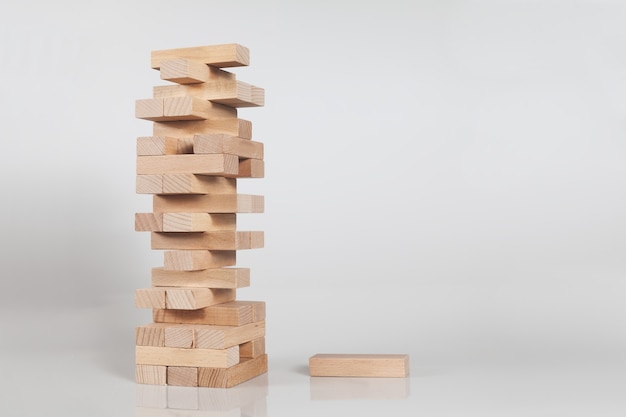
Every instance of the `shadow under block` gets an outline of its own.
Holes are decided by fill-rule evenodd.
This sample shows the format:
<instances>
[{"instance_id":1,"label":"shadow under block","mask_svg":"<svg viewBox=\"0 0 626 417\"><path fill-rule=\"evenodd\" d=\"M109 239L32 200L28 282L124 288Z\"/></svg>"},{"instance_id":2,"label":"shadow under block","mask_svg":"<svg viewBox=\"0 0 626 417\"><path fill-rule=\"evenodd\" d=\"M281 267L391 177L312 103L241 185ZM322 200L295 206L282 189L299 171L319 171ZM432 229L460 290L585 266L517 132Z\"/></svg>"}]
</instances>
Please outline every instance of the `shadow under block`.
<instances>
[{"instance_id":1,"label":"shadow under block","mask_svg":"<svg viewBox=\"0 0 626 417\"><path fill-rule=\"evenodd\" d=\"M405 354L318 354L309 358L309 366L310 376L335 377L405 377L409 375L409 356Z\"/></svg>"},{"instance_id":2,"label":"shadow under block","mask_svg":"<svg viewBox=\"0 0 626 417\"><path fill-rule=\"evenodd\" d=\"M250 268L214 268L195 271L169 271L162 268L152 268L152 285L155 287L197 287L220 288L237 288L248 287L250 284Z\"/></svg>"},{"instance_id":3,"label":"shadow under block","mask_svg":"<svg viewBox=\"0 0 626 417\"><path fill-rule=\"evenodd\" d=\"M167 366L145 365L136 365L135 375L135 379L137 383L143 384L158 385L165 385L167 380Z\"/></svg>"},{"instance_id":4,"label":"shadow under block","mask_svg":"<svg viewBox=\"0 0 626 417\"><path fill-rule=\"evenodd\" d=\"M220 231L234 231L236 228L236 214L232 213L222 213L218 214L202 213L135 213L135 231L166 232L197 232Z\"/></svg>"},{"instance_id":5,"label":"shadow under block","mask_svg":"<svg viewBox=\"0 0 626 417\"><path fill-rule=\"evenodd\" d=\"M234 386L267 372L267 355L265 354L253 359L243 358L240 363L232 367L225 369L202 367L198 370L198 386L202 387L223 388L229 388Z\"/></svg>"},{"instance_id":6,"label":"shadow under block","mask_svg":"<svg viewBox=\"0 0 626 417\"><path fill-rule=\"evenodd\" d=\"M249 49L239 44L224 44L220 45L213 45L151 51L151 67L155 69L160 69L162 60L179 59L187 59L220 68L245 66L249 66Z\"/></svg>"},{"instance_id":7,"label":"shadow under block","mask_svg":"<svg viewBox=\"0 0 626 417\"><path fill-rule=\"evenodd\" d=\"M164 155L185 154L189 154L193 153L193 140L189 138L181 139L164 136L146 136L144 137L138 137L136 143L137 144L136 149L137 156L151 156Z\"/></svg>"},{"instance_id":8,"label":"shadow under block","mask_svg":"<svg viewBox=\"0 0 626 417\"><path fill-rule=\"evenodd\" d=\"M202 83L210 81L225 80L234 80L236 77L234 73L228 72L215 67L210 66L201 62L188 59L180 58L176 59L170 59L162 60L160 64L160 79L180 84L191 84Z\"/></svg>"},{"instance_id":9,"label":"shadow under block","mask_svg":"<svg viewBox=\"0 0 626 417\"><path fill-rule=\"evenodd\" d=\"M266 316L266 312L265 303L261 301L251 301L235 300L196 310L153 309L153 320L157 323L164 325L167 323L177 323L202 324L228 326L240 326L265 320ZM161 340L158 334L152 335L150 339ZM143 338L149 338L146 334Z\"/></svg>"},{"instance_id":10,"label":"shadow under block","mask_svg":"<svg viewBox=\"0 0 626 417\"><path fill-rule=\"evenodd\" d=\"M224 230L220 231L198 232L151 232L151 249L156 250L240 250L262 248L264 241L264 231L237 231Z\"/></svg>"},{"instance_id":11,"label":"shadow under block","mask_svg":"<svg viewBox=\"0 0 626 417\"><path fill-rule=\"evenodd\" d=\"M180 138L190 138L197 134L203 134L222 133L246 139L252 139L252 123L247 120L235 118L226 118L222 119L212 119L192 121L153 122L153 136L168 136Z\"/></svg>"},{"instance_id":12,"label":"shadow under block","mask_svg":"<svg viewBox=\"0 0 626 417\"><path fill-rule=\"evenodd\" d=\"M175 85L153 86L153 98L158 99L187 96L194 97L217 104L220 104L234 108L245 107L263 107L265 100L264 89L238 80L220 80L200 84L184 85Z\"/></svg>"},{"instance_id":13,"label":"shadow under block","mask_svg":"<svg viewBox=\"0 0 626 417\"><path fill-rule=\"evenodd\" d=\"M135 293L135 306L139 308L165 309L188 310L194 310L234 300L236 295L235 289L201 288L155 287L150 288L137 289Z\"/></svg>"},{"instance_id":14,"label":"shadow under block","mask_svg":"<svg viewBox=\"0 0 626 417\"><path fill-rule=\"evenodd\" d=\"M164 269L176 271L193 271L214 268L233 266L236 264L236 251L219 251L197 250L180 250L176 251L164 251Z\"/></svg>"},{"instance_id":15,"label":"shadow under block","mask_svg":"<svg viewBox=\"0 0 626 417\"><path fill-rule=\"evenodd\" d=\"M237 156L224 154L207 154L203 155L189 154L182 154L180 155L140 156L137 157L137 175L160 174L191 174L214 175L237 175L239 171L239 160Z\"/></svg>"},{"instance_id":16,"label":"shadow under block","mask_svg":"<svg viewBox=\"0 0 626 417\"><path fill-rule=\"evenodd\" d=\"M136 365L142 365L180 366L193 367L227 368L239 364L239 345L224 349L193 349L162 347L146 346L136 346Z\"/></svg>"},{"instance_id":17,"label":"shadow under block","mask_svg":"<svg viewBox=\"0 0 626 417\"><path fill-rule=\"evenodd\" d=\"M262 213L264 210L264 196L241 194L208 194L206 195L155 195L153 198L153 211L173 213L180 212L225 213Z\"/></svg>"},{"instance_id":18,"label":"shadow under block","mask_svg":"<svg viewBox=\"0 0 626 417\"><path fill-rule=\"evenodd\" d=\"M224 134L217 133L211 134L194 135L193 140L193 152L196 154L227 154L236 155L240 158L246 158L263 159L264 153L264 147L263 143Z\"/></svg>"}]
</instances>

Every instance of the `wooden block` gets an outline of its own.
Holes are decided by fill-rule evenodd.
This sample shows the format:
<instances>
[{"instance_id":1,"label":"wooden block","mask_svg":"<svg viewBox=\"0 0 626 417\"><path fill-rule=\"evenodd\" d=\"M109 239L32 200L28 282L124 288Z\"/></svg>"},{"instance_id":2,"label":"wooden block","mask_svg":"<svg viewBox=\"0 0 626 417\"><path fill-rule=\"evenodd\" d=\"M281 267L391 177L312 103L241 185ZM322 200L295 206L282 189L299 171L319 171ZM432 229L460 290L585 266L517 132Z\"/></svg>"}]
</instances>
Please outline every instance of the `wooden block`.
<instances>
[{"instance_id":1,"label":"wooden block","mask_svg":"<svg viewBox=\"0 0 626 417\"><path fill-rule=\"evenodd\" d=\"M187 84L202 83L208 81L210 77L210 73L209 66L201 62L185 59L172 59L168 60L162 60L160 64L160 79L173 82L180 84Z\"/></svg>"},{"instance_id":2,"label":"wooden block","mask_svg":"<svg viewBox=\"0 0 626 417\"><path fill-rule=\"evenodd\" d=\"M135 306L139 308L166 308L166 296L164 288L146 288L135 290Z\"/></svg>"},{"instance_id":3,"label":"wooden block","mask_svg":"<svg viewBox=\"0 0 626 417\"><path fill-rule=\"evenodd\" d=\"M238 174L234 177L239 178L264 178L264 161L257 159L244 159L239 161Z\"/></svg>"},{"instance_id":4,"label":"wooden block","mask_svg":"<svg viewBox=\"0 0 626 417\"><path fill-rule=\"evenodd\" d=\"M215 268L196 271L169 271L162 268L152 268L152 285L156 287L196 287L219 288L241 288L250 286L250 268Z\"/></svg>"},{"instance_id":5,"label":"wooden block","mask_svg":"<svg viewBox=\"0 0 626 417\"><path fill-rule=\"evenodd\" d=\"M243 358L239 364L227 369L207 368L201 367L198 371L198 386L202 387L223 388L229 388L239 384L267 372L267 354L251 359Z\"/></svg>"},{"instance_id":6,"label":"wooden block","mask_svg":"<svg viewBox=\"0 0 626 417\"><path fill-rule=\"evenodd\" d=\"M261 337L244 343L239 345L240 351L240 358L255 358L262 355L266 353L265 350L265 337Z\"/></svg>"},{"instance_id":7,"label":"wooden block","mask_svg":"<svg viewBox=\"0 0 626 417\"><path fill-rule=\"evenodd\" d=\"M158 213L135 213L135 231L150 231L152 232L163 231L163 218L162 214Z\"/></svg>"},{"instance_id":8,"label":"wooden block","mask_svg":"<svg viewBox=\"0 0 626 417\"><path fill-rule=\"evenodd\" d=\"M189 174L167 174L163 176L163 194L236 194L237 190L237 185L235 179L216 176L199 175Z\"/></svg>"},{"instance_id":9,"label":"wooden block","mask_svg":"<svg viewBox=\"0 0 626 417\"><path fill-rule=\"evenodd\" d=\"M208 213L162 213L163 228L159 231L164 232L204 232L222 230L235 230L237 227L237 215L234 213L218 213L214 214Z\"/></svg>"},{"instance_id":10,"label":"wooden block","mask_svg":"<svg viewBox=\"0 0 626 417\"><path fill-rule=\"evenodd\" d=\"M166 366L144 365L136 365L136 369L135 376L136 382L140 384L161 385L166 385Z\"/></svg>"},{"instance_id":11,"label":"wooden block","mask_svg":"<svg viewBox=\"0 0 626 417\"><path fill-rule=\"evenodd\" d=\"M248 158L263 159L264 148L263 143L253 141L248 139L244 139L229 135L216 133L217 134L210 134L194 135L193 140L193 152L196 154L229 154L236 155L241 158Z\"/></svg>"},{"instance_id":12,"label":"wooden block","mask_svg":"<svg viewBox=\"0 0 626 417\"><path fill-rule=\"evenodd\" d=\"M223 349L250 341L265 336L265 321L251 323L241 326L227 326L205 325L197 325L194 329L194 344L195 348L208 349Z\"/></svg>"},{"instance_id":13,"label":"wooden block","mask_svg":"<svg viewBox=\"0 0 626 417\"><path fill-rule=\"evenodd\" d=\"M183 139L161 136L149 136L145 137L137 137L137 156L144 156L169 155L178 154L186 154L193 153L193 141L189 139Z\"/></svg>"},{"instance_id":14,"label":"wooden block","mask_svg":"<svg viewBox=\"0 0 626 417\"><path fill-rule=\"evenodd\" d=\"M408 355L402 354L318 354L310 358L309 363L310 376L347 377L406 377L409 373L409 359Z\"/></svg>"},{"instance_id":15,"label":"wooden block","mask_svg":"<svg viewBox=\"0 0 626 417\"><path fill-rule=\"evenodd\" d=\"M237 364L239 361L239 345L224 349L192 349L161 347L145 346L136 346L136 364L171 366L204 367L227 368Z\"/></svg>"},{"instance_id":16,"label":"wooden block","mask_svg":"<svg viewBox=\"0 0 626 417\"><path fill-rule=\"evenodd\" d=\"M214 119L187 121L155 122L153 125L153 136L168 136L180 138L191 138L196 134L203 134L222 133L246 139L252 139L252 123L247 120L235 118L225 118L221 119Z\"/></svg>"},{"instance_id":17,"label":"wooden block","mask_svg":"<svg viewBox=\"0 0 626 417\"><path fill-rule=\"evenodd\" d=\"M179 212L185 212L219 213L262 213L264 210L264 197L256 195L236 194L208 194L206 195L155 195L153 198L153 211L174 213Z\"/></svg>"},{"instance_id":18,"label":"wooden block","mask_svg":"<svg viewBox=\"0 0 626 417\"><path fill-rule=\"evenodd\" d=\"M183 154L183 155L137 156L137 175L162 174L196 174L211 175L238 174L239 159L233 155L220 154L192 155Z\"/></svg>"},{"instance_id":19,"label":"wooden block","mask_svg":"<svg viewBox=\"0 0 626 417\"><path fill-rule=\"evenodd\" d=\"M165 347L165 328L168 327L166 324L158 323L152 323L150 324L136 327L136 345L141 346L146 346Z\"/></svg>"},{"instance_id":20,"label":"wooden block","mask_svg":"<svg viewBox=\"0 0 626 417\"><path fill-rule=\"evenodd\" d=\"M197 232L153 232L151 235L151 247L155 250L171 250L175 249L182 250L239 250L263 248L263 231L249 231L217 230L219 231Z\"/></svg>"},{"instance_id":21,"label":"wooden block","mask_svg":"<svg viewBox=\"0 0 626 417\"><path fill-rule=\"evenodd\" d=\"M157 86L153 87L153 97L157 99L186 96L192 96L218 104L218 103L232 108L247 107L258 107L264 105L264 89L236 80L221 80L207 83L190 85L175 85Z\"/></svg>"},{"instance_id":22,"label":"wooden block","mask_svg":"<svg viewBox=\"0 0 626 417\"><path fill-rule=\"evenodd\" d=\"M136 175L136 193L141 194L161 194L163 191L163 175Z\"/></svg>"},{"instance_id":23,"label":"wooden block","mask_svg":"<svg viewBox=\"0 0 626 417\"><path fill-rule=\"evenodd\" d=\"M155 322L170 323L180 323L203 324L226 326L241 326L246 324L265 320L265 303L261 302L236 300L196 310L173 310L155 309L153 312L153 318Z\"/></svg>"},{"instance_id":24,"label":"wooden block","mask_svg":"<svg viewBox=\"0 0 626 417\"><path fill-rule=\"evenodd\" d=\"M187 59L199 62L219 68L245 66L249 65L249 49L238 44L224 44L222 45L215 45L152 51L151 56L151 67L155 69L159 69L161 65L161 61L175 59Z\"/></svg>"},{"instance_id":25,"label":"wooden block","mask_svg":"<svg viewBox=\"0 0 626 417\"><path fill-rule=\"evenodd\" d=\"M194 367L181 367L167 366L167 385L179 386L196 387L198 386L198 368Z\"/></svg>"},{"instance_id":26,"label":"wooden block","mask_svg":"<svg viewBox=\"0 0 626 417\"><path fill-rule=\"evenodd\" d=\"M194 347L194 330L193 326L187 325L179 325L175 326L166 326L164 329L164 339L165 347L190 348Z\"/></svg>"},{"instance_id":27,"label":"wooden block","mask_svg":"<svg viewBox=\"0 0 626 417\"><path fill-rule=\"evenodd\" d=\"M168 251L164 252L164 270L187 271L191 271L230 266L234 266L236 262L236 251L229 251L181 250L176 251Z\"/></svg>"},{"instance_id":28,"label":"wooden block","mask_svg":"<svg viewBox=\"0 0 626 417\"><path fill-rule=\"evenodd\" d=\"M163 102L164 112L162 121L206 120L211 119L237 118L237 110L232 107L202 99L194 96L177 96L175 97L167 97L163 98Z\"/></svg>"},{"instance_id":29,"label":"wooden block","mask_svg":"<svg viewBox=\"0 0 626 417\"><path fill-rule=\"evenodd\" d=\"M236 289L230 289L196 288L184 288L160 287L165 288L166 298L166 309L190 310L194 310L234 300L236 296ZM158 309L163 307L154 307Z\"/></svg>"},{"instance_id":30,"label":"wooden block","mask_svg":"<svg viewBox=\"0 0 626 417\"><path fill-rule=\"evenodd\" d=\"M139 99L135 101L135 117L137 118L149 120L158 120L163 117L163 98L152 98L150 99Z\"/></svg>"}]
</instances>

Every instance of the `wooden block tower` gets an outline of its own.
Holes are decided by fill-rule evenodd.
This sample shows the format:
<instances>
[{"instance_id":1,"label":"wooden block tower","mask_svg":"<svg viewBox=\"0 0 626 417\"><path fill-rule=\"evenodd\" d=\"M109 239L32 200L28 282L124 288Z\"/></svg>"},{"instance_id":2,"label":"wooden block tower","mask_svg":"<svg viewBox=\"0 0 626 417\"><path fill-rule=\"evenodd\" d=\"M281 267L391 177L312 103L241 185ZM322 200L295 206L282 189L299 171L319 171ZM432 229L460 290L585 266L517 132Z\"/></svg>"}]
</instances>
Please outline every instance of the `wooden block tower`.
<instances>
[{"instance_id":1,"label":"wooden block tower","mask_svg":"<svg viewBox=\"0 0 626 417\"><path fill-rule=\"evenodd\" d=\"M173 84L153 87L153 98L136 100L136 117L153 121L153 135L137 138L137 194L153 194L153 212L135 214L135 230L150 232L152 249L165 251L163 266L151 269L152 287L135 290L136 307L153 309L153 323L136 328L136 379L137 383L228 388L267 372L267 356L265 352L265 302L236 300L236 289L250 285L250 269L236 267L236 250L263 248L264 234L260 231L239 231L236 227L237 213L260 213L264 211L264 196L237 194L238 178L260 178L264 176L263 144L252 140L252 122L238 118L238 108L264 106L264 89L236 80L235 74L221 69L249 65L249 50L237 43L156 51L151 53L151 67L160 71L160 78Z\"/></svg>"}]
</instances>

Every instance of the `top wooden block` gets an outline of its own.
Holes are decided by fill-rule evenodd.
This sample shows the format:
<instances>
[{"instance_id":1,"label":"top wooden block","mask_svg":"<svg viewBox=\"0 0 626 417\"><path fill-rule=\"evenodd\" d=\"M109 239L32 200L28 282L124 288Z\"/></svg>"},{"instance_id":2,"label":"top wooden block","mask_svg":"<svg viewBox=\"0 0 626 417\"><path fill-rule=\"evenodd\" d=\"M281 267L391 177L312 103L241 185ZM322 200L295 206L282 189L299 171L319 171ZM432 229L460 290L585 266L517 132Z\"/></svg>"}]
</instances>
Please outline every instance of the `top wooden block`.
<instances>
[{"instance_id":1,"label":"top wooden block","mask_svg":"<svg viewBox=\"0 0 626 417\"><path fill-rule=\"evenodd\" d=\"M173 49L165 50L152 51L151 56L151 67L155 69L160 69L161 61L165 60L180 59L187 59L200 62L211 66L220 68L245 66L249 66L249 49L238 44L225 44L221 45L215 45Z\"/></svg>"}]
</instances>

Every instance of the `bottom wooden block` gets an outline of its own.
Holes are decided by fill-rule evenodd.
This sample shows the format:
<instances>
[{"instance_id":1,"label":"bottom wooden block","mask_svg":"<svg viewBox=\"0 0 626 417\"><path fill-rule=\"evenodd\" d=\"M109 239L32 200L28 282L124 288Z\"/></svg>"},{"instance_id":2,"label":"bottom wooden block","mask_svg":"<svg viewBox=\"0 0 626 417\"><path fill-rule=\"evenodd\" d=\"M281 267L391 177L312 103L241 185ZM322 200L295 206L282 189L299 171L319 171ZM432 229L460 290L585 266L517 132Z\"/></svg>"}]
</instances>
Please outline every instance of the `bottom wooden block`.
<instances>
[{"instance_id":1,"label":"bottom wooden block","mask_svg":"<svg viewBox=\"0 0 626 417\"><path fill-rule=\"evenodd\" d=\"M140 384L161 385L166 385L166 366L144 365L140 364L136 366L136 370L135 374L136 382Z\"/></svg>"},{"instance_id":2,"label":"bottom wooden block","mask_svg":"<svg viewBox=\"0 0 626 417\"><path fill-rule=\"evenodd\" d=\"M229 388L244 382L267 372L268 366L267 354L250 359L246 358L241 359L240 363L229 368L198 368L198 386L202 387L219 388Z\"/></svg>"},{"instance_id":3,"label":"bottom wooden block","mask_svg":"<svg viewBox=\"0 0 626 417\"><path fill-rule=\"evenodd\" d=\"M310 376L337 377L406 377L409 373L409 357L405 354L318 354L310 358L309 363Z\"/></svg>"}]
</instances>

